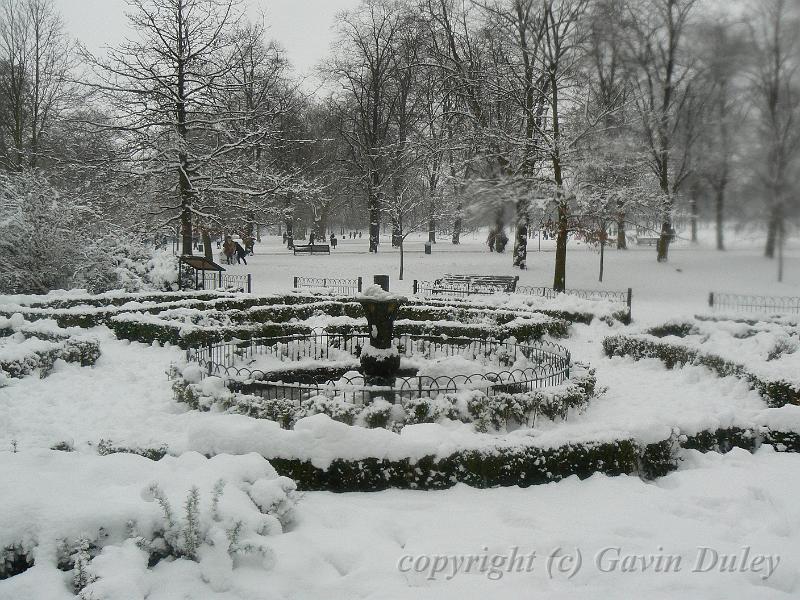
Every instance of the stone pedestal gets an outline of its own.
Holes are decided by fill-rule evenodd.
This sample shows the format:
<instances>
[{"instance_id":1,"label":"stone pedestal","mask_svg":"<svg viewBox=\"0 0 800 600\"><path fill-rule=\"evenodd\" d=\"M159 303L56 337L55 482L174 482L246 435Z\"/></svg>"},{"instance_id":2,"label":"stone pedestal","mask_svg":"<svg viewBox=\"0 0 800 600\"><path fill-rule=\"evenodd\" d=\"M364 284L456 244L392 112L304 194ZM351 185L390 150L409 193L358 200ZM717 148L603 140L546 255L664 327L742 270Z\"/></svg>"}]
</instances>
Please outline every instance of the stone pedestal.
<instances>
[{"instance_id":1,"label":"stone pedestal","mask_svg":"<svg viewBox=\"0 0 800 600\"><path fill-rule=\"evenodd\" d=\"M362 371L366 384L393 386L395 376L400 366L400 357L396 347L392 346L393 336L393 327L397 312L400 306L406 301L405 297L387 293L378 286L371 286L357 299L361 304L368 322L370 343L362 352L360 359Z\"/></svg>"}]
</instances>

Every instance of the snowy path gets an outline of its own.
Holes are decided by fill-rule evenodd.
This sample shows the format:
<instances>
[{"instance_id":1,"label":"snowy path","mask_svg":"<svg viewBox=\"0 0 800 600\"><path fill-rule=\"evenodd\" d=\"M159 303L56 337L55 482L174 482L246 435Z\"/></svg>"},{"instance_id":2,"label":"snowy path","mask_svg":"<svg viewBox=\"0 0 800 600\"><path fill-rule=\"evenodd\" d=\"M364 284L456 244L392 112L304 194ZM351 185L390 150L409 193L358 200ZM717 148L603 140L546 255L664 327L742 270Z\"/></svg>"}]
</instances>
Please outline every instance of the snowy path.
<instances>
[{"instance_id":1,"label":"snowy path","mask_svg":"<svg viewBox=\"0 0 800 600\"><path fill-rule=\"evenodd\" d=\"M8 387L0 388L0 413L7 417L0 433L0 443L5 450L12 439L17 440L20 450L29 447L49 447L59 441L71 440L80 445L87 442L97 443L101 438L110 438L116 443L133 443L144 446L159 445L180 435L186 419L201 417L199 413L187 411L185 406L174 402L166 373L171 361L179 360L183 353L177 348L149 347L141 344L116 341L108 330L94 330L102 339L102 354L95 367L89 368L59 362L53 372L45 379L30 377L12 381Z\"/></svg>"},{"instance_id":2,"label":"snowy path","mask_svg":"<svg viewBox=\"0 0 800 600\"><path fill-rule=\"evenodd\" d=\"M787 251L784 284L777 284L776 263L763 257L760 248L742 248L721 252L703 247L690 247L684 242L670 249L670 262L663 264L656 263L654 249L634 246L627 251L607 250L604 283L597 283L599 254L595 248L576 242L570 242L567 260L567 287L574 288L621 290L632 287L634 291L634 319L658 321L684 314L693 314L706 310L709 291L800 296L800 248ZM520 274L520 285L552 286L554 256L552 242L544 241L540 253L534 240L529 245L528 270L520 272L512 267L510 253L500 255L488 252L478 237L468 236L460 246L453 246L445 240L435 245L432 255L424 255L421 237L410 241L406 250L404 282L398 281L399 251L383 242L377 255L365 252L366 240L345 240L331 255L295 256L283 247L278 236L267 236L255 247L256 255L248 258L249 265L227 267L234 273L252 273L256 294L291 289L294 276L362 278L370 283L374 274L390 274L392 290L409 293L414 279L430 280L447 273Z\"/></svg>"},{"instance_id":3,"label":"snowy path","mask_svg":"<svg viewBox=\"0 0 800 600\"><path fill-rule=\"evenodd\" d=\"M800 509L797 504L800 482L785 475L800 468L800 456L778 455L765 448L754 456L740 449L725 455L688 453L681 470L653 483L644 483L637 478L595 476L580 483L576 478L540 487L478 490L463 486L440 492L389 491L370 494L307 493L300 506L301 519L293 531L274 540L278 563L269 578L270 594L262 592L263 577L242 573L237 598L398 598L463 599L504 598L583 599L675 598L743 600L796 598L800 588ZM459 574L447 581L448 571L429 580L430 572L415 573L410 558L402 566L412 565L411 573L400 573L396 565L404 555L508 555L516 545L521 555L536 551L532 572L506 573L498 580L489 580L486 573ZM780 564L767 580L761 578L767 572L693 572L701 545L739 556L746 545L752 554L780 554ZM622 554L680 554L680 572L599 572L610 567L616 551L607 552L599 567L594 561L598 551L608 547L619 547ZM558 547L571 554L579 547L584 565L572 579L557 574L551 579L546 572L546 557ZM711 564L710 553L701 568Z\"/></svg>"},{"instance_id":4,"label":"snowy path","mask_svg":"<svg viewBox=\"0 0 800 600\"><path fill-rule=\"evenodd\" d=\"M239 416L193 411L174 401L166 373L171 362L183 359L179 348L161 348L115 340L104 328L95 332L102 337L102 357L93 369L61 363L45 380L32 377L12 381L10 387L0 388L0 413L7 416L0 430L0 449L7 449L14 439L19 448L46 448L65 440L81 446L106 438L119 445L154 447L167 443L173 453L187 450L243 452L292 448L312 433L275 432L273 423ZM571 416L567 422L551 422L541 418L532 434L542 445L561 445L568 442L634 437L646 442L663 440L676 425L689 435L703 429L750 423L750 419L767 408L758 395L736 378L719 378L702 367L668 370L656 360L608 359L602 356L600 341L612 331L601 323L590 327L576 326L573 338L566 340L577 360L586 360L597 368L598 384L609 389L603 396L594 400L584 414ZM476 438L469 427L420 426L407 427L402 437L442 450ZM320 457L336 451L343 441L332 439L315 441ZM523 433L510 432L509 441ZM491 443L494 437L486 435L483 443Z\"/></svg>"}]
</instances>

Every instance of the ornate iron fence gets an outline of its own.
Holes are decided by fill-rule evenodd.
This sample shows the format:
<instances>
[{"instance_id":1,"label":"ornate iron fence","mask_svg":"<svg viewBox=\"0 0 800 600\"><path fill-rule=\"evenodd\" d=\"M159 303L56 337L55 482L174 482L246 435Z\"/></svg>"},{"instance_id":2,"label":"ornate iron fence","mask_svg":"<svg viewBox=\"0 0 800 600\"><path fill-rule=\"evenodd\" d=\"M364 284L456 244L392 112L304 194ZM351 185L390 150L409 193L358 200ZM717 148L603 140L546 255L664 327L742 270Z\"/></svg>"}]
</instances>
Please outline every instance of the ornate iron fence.
<instances>
[{"instance_id":1,"label":"ornate iron fence","mask_svg":"<svg viewBox=\"0 0 800 600\"><path fill-rule=\"evenodd\" d=\"M234 290L251 293L252 289L252 274L232 274L221 272L206 272L205 270L202 283L203 289L211 290L215 289Z\"/></svg>"},{"instance_id":2,"label":"ornate iron fence","mask_svg":"<svg viewBox=\"0 0 800 600\"><path fill-rule=\"evenodd\" d=\"M717 310L728 310L736 312L754 312L784 314L800 314L800 297L751 295L710 292L708 302L711 308Z\"/></svg>"},{"instance_id":3,"label":"ornate iron fence","mask_svg":"<svg viewBox=\"0 0 800 600\"><path fill-rule=\"evenodd\" d=\"M624 291L577 289L567 289L562 292L557 291L552 288L535 286L517 286L513 293L518 294L536 296L553 299L561 293L589 300L604 300L626 305L630 315L632 305L632 287ZM493 286L481 285L478 292L467 283L456 282L420 281L414 280L414 295L458 298L464 298L472 295L479 294L509 293L503 286Z\"/></svg>"},{"instance_id":4,"label":"ornate iron fence","mask_svg":"<svg viewBox=\"0 0 800 600\"><path fill-rule=\"evenodd\" d=\"M603 290L577 289L567 289L562 292L557 291L552 288L547 287L527 286L517 286L516 294L521 294L545 297L551 299L557 297L559 293L570 295L589 300L605 300L613 302L625 304L630 310L632 301L632 288L629 288L625 291Z\"/></svg>"},{"instance_id":5,"label":"ornate iron fence","mask_svg":"<svg viewBox=\"0 0 800 600\"><path fill-rule=\"evenodd\" d=\"M207 374L223 377L231 389L271 399L282 398L297 402L317 395L338 396L349 402L367 403L379 396L394 402L404 399L435 396L464 389L478 389L489 395L504 392L521 392L557 385L569 378L571 355L565 347L550 343L525 344L468 338L450 338L435 336L399 335L394 340L402 357L440 357L459 356L494 360L497 371L441 376L399 376L392 387L369 385L360 375L342 375L336 380L307 383L282 381L295 369L306 374L318 367L325 373L326 365L314 366L315 361L332 360L345 372L358 366L356 359L370 338L365 334L336 334L318 333L212 344L206 347L187 350L187 358L201 365ZM280 367L273 370L254 368L246 364L262 356L272 357ZM524 357L533 364L520 368L513 367L517 359Z\"/></svg>"},{"instance_id":6,"label":"ornate iron fence","mask_svg":"<svg viewBox=\"0 0 800 600\"><path fill-rule=\"evenodd\" d=\"M362 292L362 277L349 279L345 278L330 278L304 277L294 276L294 289L309 288L330 290L343 295L354 295Z\"/></svg>"}]
</instances>

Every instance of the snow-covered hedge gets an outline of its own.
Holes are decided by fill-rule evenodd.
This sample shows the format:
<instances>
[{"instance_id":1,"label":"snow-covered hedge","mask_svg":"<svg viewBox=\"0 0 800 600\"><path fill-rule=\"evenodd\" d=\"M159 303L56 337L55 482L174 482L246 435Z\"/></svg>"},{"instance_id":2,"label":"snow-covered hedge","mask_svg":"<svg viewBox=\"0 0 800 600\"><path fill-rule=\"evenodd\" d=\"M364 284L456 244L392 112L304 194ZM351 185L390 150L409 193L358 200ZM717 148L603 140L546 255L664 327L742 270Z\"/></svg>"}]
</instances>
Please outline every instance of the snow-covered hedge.
<instances>
[{"instance_id":1,"label":"snow-covered hedge","mask_svg":"<svg viewBox=\"0 0 800 600\"><path fill-rule=\"evenodd\" d=\"M661 360L669 368L689 364L705 366L721 376L734 376L746 381L759 392L770 407L780 407L789 404L800 405L800 382L781 379L767 379L750 371L748 367L716 355L703 352L695 348L647 335L618 335L604 338L603 345L606 356L630 356L637 360L644 358L655 358Z\"/></svg>"},{"instance_id":2,"label":"snow-covered hedge","mask_svg":"<svg viewBox=\"0 0 800 600\"><path fill-rule=\"evenodd\" d=\"M479 488L502 486L527 486L557 481L572 476L585 478L597 473L612 475L646 473L656 476L665 474L673 468L672 456L666 452L667 459L657 446L650 448L642 447L632 440L619 440L614 442L569 444L556 448L544 448L531 446L497 449L493 451L471 450L458 451L444 457L427 456L415 461L371 458L356 460L335 459L327 468L317 467L310 462L298 459L275 458L270 461L278 471L293 478L301 490L329 490L338 492L359 491L374 491L393 488L430 489L446 489L460 482Z\"/></svg>"},{"instance_id":3,"label":"snow-covered hedge","mask_svg":"<svg viewBox=\"0 0 800 600\"><path fill-rule=\"evenodd\" d=\"M456 393L443 393L436 397L406 398L395 405L380 398L365 406L353 404L337 396L331 397L319 395L298 403L282 398L267 398L232 392L225 388L223 380L217 377L208 377L200 381L198 367L192 365L172 384L176 399L196 409L207 410L216 407L252 417L276 421L284 428L289 429L300 419L318 414L324 414L337 421L350 425L372 428L379 427L398 431L407 425L442 422L448 420L474 424L476 431L502 432L535 425L537 417L565 420L570 411L582 411L597 393L595 371L583 365L574 365L570 379L562 385L520 393L498 393L490 396L478 390L466 390Z\"/></svg>"},{"instance_id":4,"label":"snow-covered hedge","mask_svg":"<svg viewBox=\"0 0 800 600\"><path fill-rule=\"evenodd\" d=\"M58 359L86 366L94 365L101 354L99 344L96 340L83 337L70 337L66 331L53 326L36 327L23 319L21 315L15 314L9 319L0 318L0 376L18 378L38 372L41 378L47 376Z\"/></svg>"},{"instance_id":5,"label":"snow-covered hedge","mask_svg":"<svg viewBox=\"0 0 800 600\"><path fill-rule=\"evenodd\" d=\"M129 597L147 597L168 579L179 580L185 594L191 589L197 597L207 597L231 589L238 565L269 569L273 559L269 537L280 533L291 519L295 500L295 482L279 475L265 459L255 454L235 456L219 455L209 459L192 452L155 462L133 454L91 455L73 452L39 451L5 455L0 464L0 480L15 483L4 488L0 525L0 578L13 577L3 585L13 595L14 586L35 579L50 586L48 597L60 597L71 591L88 600L116 600ZM70 572L70 578L59 576L58 570Z\"/></svg>"}]
</instances>

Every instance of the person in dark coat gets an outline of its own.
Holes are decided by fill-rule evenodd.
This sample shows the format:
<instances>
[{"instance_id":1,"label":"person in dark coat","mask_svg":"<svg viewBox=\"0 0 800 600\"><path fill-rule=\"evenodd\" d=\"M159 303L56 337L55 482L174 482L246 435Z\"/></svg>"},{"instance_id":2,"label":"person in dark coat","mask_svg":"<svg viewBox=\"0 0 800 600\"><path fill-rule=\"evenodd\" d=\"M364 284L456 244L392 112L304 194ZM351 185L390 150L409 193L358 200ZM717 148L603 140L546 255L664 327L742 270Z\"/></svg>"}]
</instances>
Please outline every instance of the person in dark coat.
<instances>
[{"instance_id":1,"label":"person in dark coat","mask_svg":"<svg viewBox=\"0 0 800 600\"><path fill-rule=\"evenodd\" d=\"M238 242L234 242L234 246L237 259L237 264L241 264L243 261L245 265L247 265L246 258L247 252Z\"/></svg>"},{"instance_id":2,"label":"person in dark coat","mask_svg":"<svg viewBox=\"0 0 800 600\"><path fill-rule=\"evenodd\" d=\"M309 244L313 245L315 241L315 235L312 231L309 235Z\"/></svg>"},{"instance_id":3,"label":"person in dark coat","mask_svg":"<svg viewBox=\"0 0 800 600\"><path fill-rule=\"evenodd\" d=\"M234 243L230 237L226 237L225 241L223 245L223 251L225 255L227 264L232 264L232 260L235 252L235 247Z\"/></svg>"},{"instance_id":4,"label":"person in dark coat","mask_svg":"<svg viewBox=\"0 0 800 600\"><path fill-rule=\"evenodd\" d=\"M331 247L335 249L338 241L335 235L336 234L331 233L330 238L330 243Z\"/></svg>"}]
</instances>

